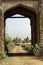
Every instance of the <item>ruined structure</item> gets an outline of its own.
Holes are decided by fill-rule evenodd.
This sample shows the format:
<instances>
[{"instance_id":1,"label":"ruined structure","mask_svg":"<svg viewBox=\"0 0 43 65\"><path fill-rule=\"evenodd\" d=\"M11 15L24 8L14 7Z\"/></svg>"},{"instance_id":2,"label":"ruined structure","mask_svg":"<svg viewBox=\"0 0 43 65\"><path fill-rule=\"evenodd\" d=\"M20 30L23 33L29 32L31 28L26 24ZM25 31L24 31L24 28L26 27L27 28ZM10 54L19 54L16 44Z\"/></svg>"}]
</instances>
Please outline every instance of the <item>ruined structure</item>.
<instances>
[{"instance_id":1,"label":"ruined structure","mask_svg":"<svg viewBox=\"0 0 43 65\"><path fill-rule=\"evenodd\" d=\"M32 39L32 45L35 45L36 42L39 46L40 48L41 53L40 51L41 55L43 55L43 0L0 0L0 50L4 50L5 46L5 42L4 44L5 40L5 22L6 18L7 18L15 14L20 14L25 16L26 17L30 18L31 22L31 27L32 31L31 29Z\"/></svg>"}]
</instances>

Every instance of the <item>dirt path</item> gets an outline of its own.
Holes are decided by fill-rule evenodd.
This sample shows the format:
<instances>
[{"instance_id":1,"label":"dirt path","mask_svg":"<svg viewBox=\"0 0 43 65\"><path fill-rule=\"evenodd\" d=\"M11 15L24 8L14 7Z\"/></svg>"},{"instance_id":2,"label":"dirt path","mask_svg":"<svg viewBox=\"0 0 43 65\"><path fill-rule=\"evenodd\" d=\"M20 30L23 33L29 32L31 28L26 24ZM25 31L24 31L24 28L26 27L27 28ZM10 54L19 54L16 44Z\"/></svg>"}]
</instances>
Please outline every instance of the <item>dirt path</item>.
<instances>
[{"instance_id":1,"label":"dirt path","mask_svg":"<svg viewBox=\"0 0 43 65\"><path fill-rule=\"evenodd\" d=\"M10 52L12 53L27 53L26 49L25 51L21 46L16 46L13 50L13 51Z\"/></svg>"},{"instance_id":2,"label":"dirt path","mask_svg":"<svg viewBox=\"0 0 43 65\"><path fill-rule=\"evenodd\" d=\"M7 57L9 58L5 59L5 61L2 61L4 62L0 65L43 65L43 61L40 59L35 58L37 57L31 56L13 56L11 57ZM19 52L20 53L21 52L25 53L27 51L25 51L20 47L18 46L17 48L17 45L13 51L14 53L14 51L18 53Z\"/></svg>"}]
</instances>

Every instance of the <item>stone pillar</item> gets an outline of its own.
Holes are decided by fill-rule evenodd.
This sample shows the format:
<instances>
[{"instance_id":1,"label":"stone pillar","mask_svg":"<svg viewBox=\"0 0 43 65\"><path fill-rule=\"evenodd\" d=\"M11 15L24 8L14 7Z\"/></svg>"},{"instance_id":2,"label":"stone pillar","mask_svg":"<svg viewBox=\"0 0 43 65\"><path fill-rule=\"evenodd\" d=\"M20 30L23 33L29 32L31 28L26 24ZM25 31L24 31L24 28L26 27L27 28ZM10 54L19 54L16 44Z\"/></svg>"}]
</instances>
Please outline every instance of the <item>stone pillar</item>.
<instances>
[{"instance_id":1,"label":"stone pillar","mask_svg":"<svg viewBox=\"0 0 43 65\"><path fill-rule=\"evenodd\" d=\"M4 20L3 14L2 10L3 12L2 4L1 2L0 9L0 53L3 49L4 51Z\"/></svg>"},{"instance_id":2,"label":"stone pillar","mask_svg":"<svg viewBox=\"0 0 43 65\"><path fill-rule=\"evenodd\" d=\"M31 23L31 41L33 46L34 44L34 22L33 24L34 20L32 20L33 18L32 16Z\"/></svg>"},{"instance_id":3,"label":"stone pillar","mask_svg":"<svg viewBox=\"0 0 43 65\"><path fill-rule=\"evenodd\" d=\"M40 3L40 9L39 7L40 11L40 47L41 55L43 55L43 0L41 0Z\"/></svg>"}]
</instances>

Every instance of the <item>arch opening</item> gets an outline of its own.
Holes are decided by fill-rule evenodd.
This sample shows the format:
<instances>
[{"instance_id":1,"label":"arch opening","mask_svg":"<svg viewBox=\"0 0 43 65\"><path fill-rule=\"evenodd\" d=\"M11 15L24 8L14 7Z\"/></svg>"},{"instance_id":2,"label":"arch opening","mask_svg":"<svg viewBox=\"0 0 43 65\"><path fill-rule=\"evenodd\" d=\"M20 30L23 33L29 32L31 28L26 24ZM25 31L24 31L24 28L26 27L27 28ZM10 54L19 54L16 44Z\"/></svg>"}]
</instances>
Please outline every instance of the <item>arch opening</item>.
<instances>
[{"instance_id":1,"label":"arch opening","mask_svg":"<svg viewBox=\"0 0 43 65\"><path fill-rule=\"evenodd\" d=\"M8 33L8 35L10 35L10 37L12 37L12 39L14 39L14 37L18 36L19 38L21 38L22 40L28 36L30 41L31 40L31 22L30 19L28 17L25 17L19 14L17 14L12 16L10 18L7 18L5 22L6 22L6 26L5 26L5 34L7 34ZM24 36L22 35L19 36L19 34L23 33L24 34ZM9 36L5 35L5 38L7 38ZM20 33L17 35L17 33L15 33L16 32ZM10 34L10 33L14 32L13 34ZM14 37L12 35L15 35ZM21 28L21 30L19 28ZM12 31L11 29L13 29ZM24 29L23 28L24 27ZM23 31L23 30L25 30ZM11 32L9 33L9 32ZM17 27L16 26L17 26ZM28 28L28 29L27 28ZM22 29L23 29L23 30ZM27 29L27 30L26 29ZM15 33L15 34L14 33ZM25 34L26 33L26 34ZM16 35L15 34L16 34Z\"/></svg>"},{"instance_id":2,"label":"arch opening","mask_svg":"<svg viewBox=\"0 0 43 65\"><path fill-rule=\"evenodd\" d=\"M16 6L7 10L4 14L4 20L5 20L10 17L17 14L24 15L22 16L30 18L31 22L31 42L34 47L35 43L37 43L37 17L36 13L32 8L22 5L21 6L20 4Z\"/></svg>"}]
</instances>

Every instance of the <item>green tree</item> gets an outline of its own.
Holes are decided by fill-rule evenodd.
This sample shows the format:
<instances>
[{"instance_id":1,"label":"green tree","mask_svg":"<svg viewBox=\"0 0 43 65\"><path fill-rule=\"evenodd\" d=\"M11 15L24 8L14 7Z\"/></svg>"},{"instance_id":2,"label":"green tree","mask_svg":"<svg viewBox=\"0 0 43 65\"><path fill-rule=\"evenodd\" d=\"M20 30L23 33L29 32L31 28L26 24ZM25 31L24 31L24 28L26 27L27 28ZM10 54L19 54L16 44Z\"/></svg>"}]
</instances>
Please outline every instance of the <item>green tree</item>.
<instances>
[{"instance_id":1,"label":"green tree","mask_svg":"<svg viewBox=\"0 0 43 65\"><path fill-rule=\"evenodd\" d=\"M28 35L24 40L27 44L29 41Z\"/></svg>"},{"instance_id":2,"label":"green tree","mask_svg":"<svg viewBox=\"0 0 43 65\"><path fill-rule=\"evenodd\" d=\"M21 38L19 38L18 41L18 43L21 43Z\"/></svg>"},{"instance_id":3,"label":"green tree","mask_svg":"<svg viewBox=\"0 0 43 65\"><path fill-rule=\"evenodd\" d=\"M7 37L7 39L5 39L5 43L6 45L10 43L12 40L10 37Z\"/></svg>"},{"instance_id":4,"label":"green tree","mask_svg":"<svg viewBox=\"0 0 43 65\"><path fill-rule=\"evenodd\" d=\"M14 37L13 42L16 42L16 39Z\"/></svg>"},{"instance_id":5,"label":"green tree","mask_svg":"<svg viewBox=\"0 0 43 65\"><path fill-rule=\"evenodd\" d=\"M15 43L18 43L18 37L17 37L13 39L14 44Z\"/></svg>"}]
</instances>

